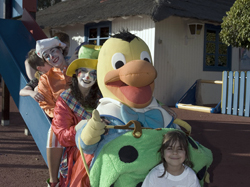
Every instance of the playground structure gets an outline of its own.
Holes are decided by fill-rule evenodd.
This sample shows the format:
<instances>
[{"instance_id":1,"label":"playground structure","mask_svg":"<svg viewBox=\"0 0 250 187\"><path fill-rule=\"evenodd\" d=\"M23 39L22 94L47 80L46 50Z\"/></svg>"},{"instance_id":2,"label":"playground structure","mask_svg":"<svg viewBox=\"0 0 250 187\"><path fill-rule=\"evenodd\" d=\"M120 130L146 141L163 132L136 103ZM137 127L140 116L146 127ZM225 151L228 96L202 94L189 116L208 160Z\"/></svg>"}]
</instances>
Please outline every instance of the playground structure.
<instances>
[{"instance_id":1,"label":"playground structure","mask_svg":"<svg viewBox=\"0 0 250 187\"><path fill-rule=\"evenodd\" d=\"M38 25L28 12L24 9L22 16L22 20L4 19L0 19L0 25L2 25L0 28L0 55L1 59L0 64L0 73L19 111L27 126L39 149L46 163L47 163L46 154L46 147L47 135L50 125L50 120L44 112L40 107L37 102L30 97L23 97L19 96L19 91L28 83L28 78L26 74L24 62L27 54L29 50L35 48L36 40L46 38L46 36Z\"/></svg>"},{"instance_id":2,"label":"playground structure","mask_svg":"<svg viewBox=\"0 0 250 187\"><path fill-rule=\"evenodd\" d=\"M13 98L18 109L30 131L46 163L47 162L46 155L46 138L48 130L50 126L50 121L44 112L37 103L30 97L20 97L19 92L26 84L28 80L24 65L25 57L30 49L35 48L35 41L46 37L46 36L28 12L24 10L21 21L19 20L14 20L0 19L0 24L5 26L0 28L0 54L1 58L0 67L0 72ZM230 114L249 117L250 81L250 72L244 73L246 72L223 72L223 80L221 81L201 80L201 83L218 84L222 84L222 98L215 108L196 105L196 99L195 97L197 85L197 80L176 104L176 108L213 113L217 113Z\"/></svg>"},{"instance_id":3,"label":"playground structure","mask_svg":"<svg viewBox=\"0 0 250 187\"><path fill-rule=\"evenodd\" d=\"M249 117L250 101L250 71L246 72L242 71L241 72L235 71L236 72L230 71L231 72L223 71L222 76L222 80L197 80L190 88L181 98L176 104L176 108L203 112L210 113L220 113L225 114L242 116ZM199 96L198 90L201 83L218 84L222 84L221 99L215 108L203 106L198 106L197 99Z\"/></svg>"},{"instance_id":4,"label":"playground structure","mask_svg":"<svg viewBox=\"0 0 250 187\"><path fill-rule=\"evenodd\" d=\"M202 80L200 79L196 81L189 89L181 98L176 104L176 108L184 109L188 110L204 112L209 113L219 113L221 108L220 106L221 102L218 103L215 108L204 106L199 106L197 101L200 94L198 91L201 83L216 84L223 84L223 82L218 80Z\"/></svg>"}]
</instances>

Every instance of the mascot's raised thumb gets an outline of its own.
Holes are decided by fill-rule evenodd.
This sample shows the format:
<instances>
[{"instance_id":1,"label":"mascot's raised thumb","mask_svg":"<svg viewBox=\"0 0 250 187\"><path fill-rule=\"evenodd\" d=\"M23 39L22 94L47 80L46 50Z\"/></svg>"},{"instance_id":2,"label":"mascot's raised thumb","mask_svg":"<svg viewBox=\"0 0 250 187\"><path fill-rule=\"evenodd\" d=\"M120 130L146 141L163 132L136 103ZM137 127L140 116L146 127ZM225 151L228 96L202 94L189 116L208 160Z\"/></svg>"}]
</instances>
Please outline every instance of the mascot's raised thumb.
<instances>
[{"instance_id":1,"label":"mascot's raised thumb","mask_svg":"<svg viewBox=\"0 0 250 187\"><path fill-rule=\"evenodd\" d=\"M105 124L101 119L98 111L97 110L93 110L92 114L92 118L90 119L84 128L81 134L81 138L83 142L87 145L92 145L100 141L102 133L103 135L105 131Z\"/></svg>"}]
</instances>

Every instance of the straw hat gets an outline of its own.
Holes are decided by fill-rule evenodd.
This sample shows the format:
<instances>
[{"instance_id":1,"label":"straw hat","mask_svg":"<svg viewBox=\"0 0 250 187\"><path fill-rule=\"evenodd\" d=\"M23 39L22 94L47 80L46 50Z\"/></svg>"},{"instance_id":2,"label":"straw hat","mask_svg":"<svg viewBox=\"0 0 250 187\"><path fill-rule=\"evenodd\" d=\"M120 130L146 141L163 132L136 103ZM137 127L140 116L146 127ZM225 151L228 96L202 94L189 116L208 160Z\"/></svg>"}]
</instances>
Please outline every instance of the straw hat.
<instances>
[{"instance_id":1,"label":"straw hat","mask_svg":"<svg viewBox=\"0 0 250 187\"><path fill-rule=\"evenodd\" d=\"M75 60L68 66L67 70L66 75L71 77L76 73L75 71L80 68L88 68L95 69L96 71L97 67L98 57L101 46L91 45L84 45L79 49L78 56L80 58Z\"/></svg>"}]
</instances>

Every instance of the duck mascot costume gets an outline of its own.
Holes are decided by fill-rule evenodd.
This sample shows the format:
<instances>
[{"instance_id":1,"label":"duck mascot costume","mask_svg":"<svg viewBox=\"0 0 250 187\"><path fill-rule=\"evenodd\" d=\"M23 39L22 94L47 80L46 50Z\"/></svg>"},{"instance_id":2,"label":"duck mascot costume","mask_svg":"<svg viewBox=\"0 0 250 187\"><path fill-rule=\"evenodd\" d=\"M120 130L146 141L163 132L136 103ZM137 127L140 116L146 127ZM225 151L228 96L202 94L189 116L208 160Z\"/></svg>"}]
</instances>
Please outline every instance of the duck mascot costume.
<instances>
[{"instance_id":1,"label":"duck mascot costume","mask_svg":"<svg viewBox=\"0 0 250 187\"><path fill-rule=\"evenodd\" d=\"M164 110L153 96L154 86L154 81L157 77L157 73L152 63L151 54L148 47L144 41L138 37L124 30L110 37L106 42L105 42L100 51L98 59L97 72L97 76L98 84L103 96L96 110L93 111L92 118L88 121L82 121L78 124L76 136L76 140L78 148L87 154L94 154L90 168L89 176L91 187L138 187L142 185L143 181L150 170L160 162L160 154L158 151L162 143L163 135L170 131L182 127L187 130L187 134L190 134L191 129L189 125L180 119L175 119L165 110ZM196 173L202 187L205 178L208 178L207 170L212 162L212 152L188 136L190 157L194 165L193 169Z\"/></svg>"}]
</instances>

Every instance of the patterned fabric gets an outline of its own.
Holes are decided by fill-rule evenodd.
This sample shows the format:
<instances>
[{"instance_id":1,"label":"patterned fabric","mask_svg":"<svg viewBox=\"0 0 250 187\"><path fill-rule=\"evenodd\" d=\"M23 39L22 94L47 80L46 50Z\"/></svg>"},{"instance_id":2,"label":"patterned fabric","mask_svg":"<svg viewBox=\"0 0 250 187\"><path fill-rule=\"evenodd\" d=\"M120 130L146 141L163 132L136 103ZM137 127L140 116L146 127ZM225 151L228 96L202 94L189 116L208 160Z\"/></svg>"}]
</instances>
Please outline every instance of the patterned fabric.
<instances>
[{"instance_id":1,"label":"patterned fabric","mask_svg":"<svg viewBox=\"0 0 250 187\"><path fill-rule=\"evenodd\" d=\"M68 89L63 92L62 92L60 96L65 102L72 111L78 116L83 119L90 119L91 117L91 111L89 112L87 112L83 106L73 97L71 93L71 89ZM61 175L63 178L67 178L68 177L69 163L68 165L69 160L73 160L71 159L69 159L68 156L67 151L65 151L65 154L63 154L62 160L59 168Z\"/></svg>"},{"instance_id":2,"label":"patterned fabric","mask_svg":"<svg viewBox=\"0 0 250 187\"><path fill-rule=\"evenodd\" d=\"M47 140L47 144L46 148L63 148L63 147L58 140L51 127L51 125L48 131Z\"/></svg>"},{"instance_id":3,"label":"patterned fabric","mask_svg":"<svg viewBox=\"0 0 250 187\"><path fill-rule=\"evenodd\" d=\"M68 164L67 157L67 153L63 154L59 168L59 171L62 177L65 178L68 176Z\"/></svg>"},{"instance_id":4,"label":"patterned fabric","mask_svg":"<svg viewBox=\"0 0 250 187\"><path fill-rule=\"evenodd\" d=\"M78 101L73 97L71 93L71 89L68 89L66 90L60 95L62 99L66 102L70 109L76 113L77 115L83 119L90 119L91 117L91 113L86 111Z\"/></svg>"},{"instance_id":5,"label":"patterned fabric","mask_svg":"<svg viewBox=\"0 0 250 187\"><path fill-rule=\"evenodd\" d=\"M142 136L139 138L134 138L131 130L113 140L113 141L106 142L97 156L95 152L95 161L90 170L90 181L92 187L109 187L113 186L118 187L130 187L141 186L144 179L151 169L157 165L160 161L160 154L158 151L162 143L163 135L170 131L176 130L169 128L162 128L161 130L145 129L142 130ZM202 187L204 183L204 178L207 170L212 163L213 157L211 150L196 142L192 137L188 136L188 145L189 155L193 165L193 169L197 175ZM157 187L159 185L153 185Z\"/></svg>"}]
</instances>

